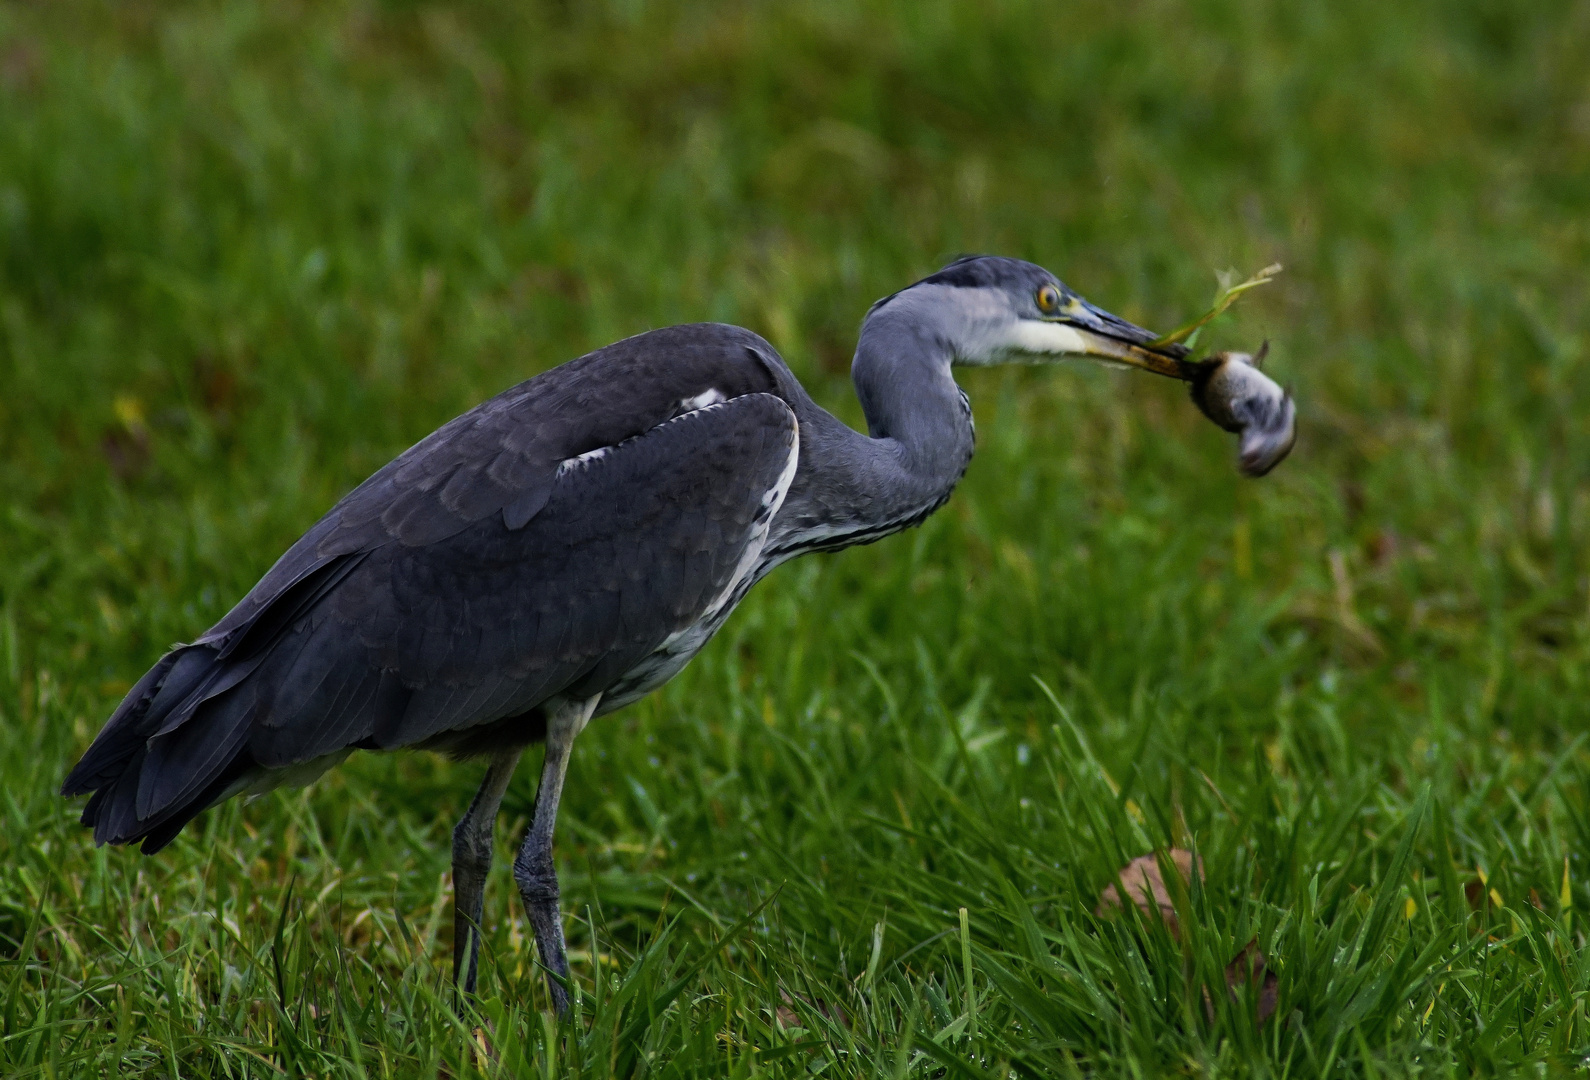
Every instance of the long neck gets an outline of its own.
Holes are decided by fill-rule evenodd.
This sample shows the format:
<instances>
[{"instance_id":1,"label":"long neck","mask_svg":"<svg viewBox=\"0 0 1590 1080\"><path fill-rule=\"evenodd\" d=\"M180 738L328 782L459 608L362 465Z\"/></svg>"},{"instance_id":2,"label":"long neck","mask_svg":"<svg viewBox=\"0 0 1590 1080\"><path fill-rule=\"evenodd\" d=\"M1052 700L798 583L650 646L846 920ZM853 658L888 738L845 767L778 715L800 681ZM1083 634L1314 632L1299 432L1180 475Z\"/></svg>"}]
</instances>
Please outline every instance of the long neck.
<instances>
[{"instance_id":1,"label":"long neck","mask_svg":"<svg viewBox=\"0 0 1590 1080\"><path fill-rule=\"evenodd\" d=\"M873 315L863 326L852 367L852 377L872 438L885 444L912 477L931 488L950 488L958 481L973 453L974 431L965 398L951 376L952 345L931 325L917 321L903 304L898 312L886 307Z\"/></svg>"},{"instance_id":2,"label":"long neck","mask_svg":"<svg viewBox=\"0 0 1590 1080\"><path fill-rule=\"evenodd\" d=\"M877 539L915 524L943 504L966 469L973 453L974 435L969 406L950 373L951 348L942 337L885 308L864 324L851 372L868 425L869 435L862 435L813 405L801 418L802 465L785 503L771 548L776 559L801 550L831 550Z\"/></svg>"}]
</instances>

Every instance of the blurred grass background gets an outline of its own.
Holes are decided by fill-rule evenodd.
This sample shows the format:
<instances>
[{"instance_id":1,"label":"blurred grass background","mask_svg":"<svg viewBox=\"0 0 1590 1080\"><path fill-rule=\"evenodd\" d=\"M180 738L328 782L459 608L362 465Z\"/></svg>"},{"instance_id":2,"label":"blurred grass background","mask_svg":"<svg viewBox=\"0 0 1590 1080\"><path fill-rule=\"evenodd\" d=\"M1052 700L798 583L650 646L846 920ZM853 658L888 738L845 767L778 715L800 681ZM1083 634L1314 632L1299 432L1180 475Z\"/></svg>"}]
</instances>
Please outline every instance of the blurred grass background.
<instances>
[{"instance_id":1,"label":"blurred grass background","mask_svg":"<svg viewBox=\"0 0 1590 1080\"><path fill-rule=\"evenodd\" d=\"M1586 1060L1590 962L1578 913L1590 905L1586 725L1590 512L1590 3L1580 0L1298 4L1244 0L731 3L3 3L0 15L0 1069L7 1075L831 1075L1489 1074L1527 1063L1566 1073ZM94 848L54 789L122 693L168 644L202 632L344 491L439 423L520 379L627 334L680 321L731 320L768 336L822 404L860 424L846 372L865 306L967 250L1025 256L1123 317L1163 329L1204 308L1219 268L1287 267L1214 330L1215 345L1271 348L1302 409L1298 451L1261 483L1237 478L1231 444L1165 382L1082 369L968 371L980 452L953 502L920 530L862 550L795 562L764 583L692 668L657 696L590 729L577 748L558 841L582 1017L564 1033L549 1022L504 859L490 891L480 1014L455 1021L449 1003L448 837L480 770L420 756L361 757L312 788L212 811L160 857ZM1099 921L1096 897L1126 859L1175 844L1204 858L1176 941L1154 920ZM1255 935L1278 979L1279 1012L1257 1026L1250 997L1206 993ZM533 769L510 792L500 855L528 819Z\"/></svg>"}]
</instances>

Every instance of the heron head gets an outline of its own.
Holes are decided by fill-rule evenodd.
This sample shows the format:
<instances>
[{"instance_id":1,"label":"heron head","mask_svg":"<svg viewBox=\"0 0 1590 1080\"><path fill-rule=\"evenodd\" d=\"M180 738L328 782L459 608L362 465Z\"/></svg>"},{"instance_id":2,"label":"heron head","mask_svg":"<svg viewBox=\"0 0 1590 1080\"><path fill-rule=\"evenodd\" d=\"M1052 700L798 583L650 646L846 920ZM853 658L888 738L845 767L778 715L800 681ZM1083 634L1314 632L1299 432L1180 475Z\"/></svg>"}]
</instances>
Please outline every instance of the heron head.
<instances>
[{"instance_id":1,"label":"heron head","mask_svg":"<svg viewBox=\"0 0 1590 1080\"><path fill-rule=\"evenodd\" d=\"M887 312L904 318L942 337L950 347L953 363L974 366L1052 361L1069 358L1087 358L1112 365L1135 367L1176 378L1190 378L1183 360L1188 351L1180 345L1151 346L1157 335L1096 307L1082 298L1043 267L1017 259L991 256L971 256L957 259L938 272L873 305L868 321Z\"/></svg>"}]
</instances>

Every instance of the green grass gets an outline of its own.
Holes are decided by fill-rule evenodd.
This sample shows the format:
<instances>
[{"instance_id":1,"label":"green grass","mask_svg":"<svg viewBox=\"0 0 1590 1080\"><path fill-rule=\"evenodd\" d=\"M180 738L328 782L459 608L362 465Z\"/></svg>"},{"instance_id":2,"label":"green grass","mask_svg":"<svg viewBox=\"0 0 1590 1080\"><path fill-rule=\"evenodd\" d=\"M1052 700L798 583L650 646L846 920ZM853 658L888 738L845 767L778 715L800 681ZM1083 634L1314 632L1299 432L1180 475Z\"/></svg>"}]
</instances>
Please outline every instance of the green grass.
<instances>
[{"instance_id":1,"label":"green grass","mask_svg":"<svg viewBox=\"0 0 1590 1080\"><path fill-rule=\"evenodd\" d=\"M18 3L5 0L0 28L0 1075L23 1076L1038 1076L1566 1074L1590 1058L1590 745L1590 287L1590 8L1582 2L1409 2L753 3ZM1270 479L1239 480L1230 443L1167 382L1082 369L969 372L980 452L954 501L922 529L858 551L797 561L765 581L689 671L655 697L593 726L576 745L558 847L579 1005L570 1029L550 1021L504 858L490 886L479 1015L450 1010L449 835L480 770L419 755L360 757L313 787L211 811L159 857L93 847L57 784L129 684L170 644L207 628L338 495L436 424L513 382L626 334L682 320L734 320L769 336L822 403L859 423L845 369L865 305L963 250L1035 258L1103 307L1164 330L1205 307L1218 268L1288 267L1213 329L1212 343L1252 349L1263 337L1301 405L1299 448ZM1097 919L1097 895L1129 858L1170 845L1197 848L1206 874L1184 899L1179 942L1155 919ZM1224 965L1255 936L1280 982L1273 1020L1220 992ZM498 852L509 853L533 799L533 753L506 802Z\"/></svg>"}]
</instances>

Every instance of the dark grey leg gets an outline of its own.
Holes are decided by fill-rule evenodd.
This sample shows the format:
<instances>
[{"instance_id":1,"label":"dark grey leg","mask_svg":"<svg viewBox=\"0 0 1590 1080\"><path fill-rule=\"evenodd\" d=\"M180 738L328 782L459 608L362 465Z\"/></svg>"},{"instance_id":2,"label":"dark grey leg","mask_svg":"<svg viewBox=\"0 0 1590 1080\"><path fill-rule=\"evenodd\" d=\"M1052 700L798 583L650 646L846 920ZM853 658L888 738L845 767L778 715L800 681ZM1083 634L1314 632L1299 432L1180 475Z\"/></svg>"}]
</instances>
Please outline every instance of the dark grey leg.
<instances>
[{"instance_id":1,"label":"dark grey leg","mask_svg":"<svg viewBox=\"0 0 1590 1080\"><path fill-rule=\"evenodd\" d=\"M492 758L481 786L466 813L456 826L453 835L453 878L455 897L455 990L461 995L475 993L484 889L492 861L494 825L502 799L523 750L514 749L501 752Z\"/></svg>"},{"instance_id":2,"label":"dark grey leg","mask_svg":"<svg viewBox=\"0 0 1590 1080\"><path fill-rule=\"evenodd\" d=\"M566 703L548 710L545 758L535 804L533 821L514 864L514 873L536 940L541 961L548 972L548 989L557 1014L568 1014L567 992L550 973L566 980L568 971L559 907L559 891L552 851L556 815L572 743L588 721L599 699L593 698L587 701Z\"/></svg>"}]
</instances>

